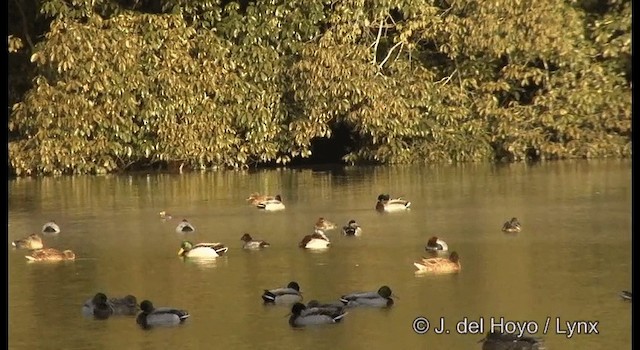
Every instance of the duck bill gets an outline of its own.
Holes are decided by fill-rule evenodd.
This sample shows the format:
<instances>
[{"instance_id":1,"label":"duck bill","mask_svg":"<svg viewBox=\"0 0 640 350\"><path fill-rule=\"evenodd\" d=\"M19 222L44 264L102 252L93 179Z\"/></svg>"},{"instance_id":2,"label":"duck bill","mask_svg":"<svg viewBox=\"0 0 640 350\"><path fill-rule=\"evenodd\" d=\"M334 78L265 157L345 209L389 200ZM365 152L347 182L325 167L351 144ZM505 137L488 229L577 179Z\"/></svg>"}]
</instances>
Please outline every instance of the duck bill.
<instances>
[{"instance_id":1,"label":"duck bill","mask_svg":"<svg viewBox=\"0 0 640 350\"><path fill-rule=\"evenodd\" d=\"M391 294L391 297L396 299L400 299L399 298L397 295L393 294Z\"/></svg>"},{"instance_id":2,"label":"duck bill","mask_svg":"<svg viewBox=\"0 0 640 350\"><path fill-rule=\"evenodd\" d=\"M178 253L178 256L182 256L184 252L184 250L185 249L181 248Z\"/></svg>"}]
</instances>

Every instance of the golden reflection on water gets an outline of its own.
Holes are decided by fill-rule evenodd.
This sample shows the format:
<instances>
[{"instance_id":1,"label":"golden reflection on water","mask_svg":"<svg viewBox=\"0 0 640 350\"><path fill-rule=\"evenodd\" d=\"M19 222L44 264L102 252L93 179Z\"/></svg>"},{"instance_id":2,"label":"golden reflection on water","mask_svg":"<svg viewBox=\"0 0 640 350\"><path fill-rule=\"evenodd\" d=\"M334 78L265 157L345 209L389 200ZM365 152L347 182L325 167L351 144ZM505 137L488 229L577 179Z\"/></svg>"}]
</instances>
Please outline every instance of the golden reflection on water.
<instances>
[{"instance_id":1,"label":"golden reflection on water","mask_svg":"<svg viewBox=\"0 0 640 350\"><path fill-rule=\"evenodd\" d=\"M44 222L54 219L63 229L59 235L42 237L46 246L75 250L78 261L55 264L27 264L23 251L9 250L9 348L111 349L117 347L143 349L172 347L199 348L221 347L242 348L378 348L401 344L406 348L480 349L481 334L455 334L457 320L502 317L512 320L532 320L542 325L547 318L567 320L599 320L600 335L582 335L569 338L554 331L544 336L550 349L594 349L629 348L631 305L617 298L618 291L631 288L631 161L568 161L537 164L352 167L328 170L294 169L233 172L18 179L9 182L9 242L32 232L38 232ZM299 281L305 300L333 301L349 292L374 290L387 283L400 298L390 310L353 309L341 324L294 332L287 325L288 308L265 308L259 299L263 289L283 285L293 280ZM193 315L182 327L143 332L136 327L134 318L115 318L100 322L84 319L80 311L83 302L100 290L109 295L135 294L139 300L150 299L155 305L185 308ZM416 275L413 261L425 254L424 245L435 234L461 255L462 272L449 275ZM327 232L333 246L325 251L311 252L296 246L321 215L341 227L354 218L364 229L361 237L343 237L339 229ZM226 256L207 261L178 258L177 251L185 238L193 242L220 241L230 248ZM452 328L450 335L414 334L410 325L416 316L443 317ZM405 213L380 214L374 211L376 196L382 192L412 200L412 209ZM244 201L251 192L282 195L287 210L276 213L261 212ZM246 232L273 245L260 251L243 251L240 237ZM523 231L512 236L500 232L501 224L514 215L522 222ZM192 233L175 233L175 226L185 217L198 229ZM172 220L162 220L158 214L162 209L172 214Z\"/></svg>"}]
</instances>

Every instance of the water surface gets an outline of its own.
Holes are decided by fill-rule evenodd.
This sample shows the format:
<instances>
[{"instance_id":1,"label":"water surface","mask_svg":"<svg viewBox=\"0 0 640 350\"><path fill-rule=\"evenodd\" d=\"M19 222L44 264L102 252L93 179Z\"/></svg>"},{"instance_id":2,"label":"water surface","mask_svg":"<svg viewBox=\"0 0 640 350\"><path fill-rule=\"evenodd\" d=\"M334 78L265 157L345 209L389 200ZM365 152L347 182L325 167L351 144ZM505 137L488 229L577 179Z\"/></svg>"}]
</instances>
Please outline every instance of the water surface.
<instances>
[{"instance_id":1,"label":"water surface","mask_svg":"<svg viewBox=\"0 0 640 350\"><path fill-rule=\"evenodd\" d=\"M620 290L631 289L631 161L574 161L502 165L475 164L427 166L351 167L332 169L290 169L237 172L68 177L10 180L9 185L9 235L7 243L9 267L9 349L155 349L159 348L304 349L371 349L384 348L481 349L480 334L459 334L456 330L457 321L483 319L485 333L492 318L535 322L550 349L623 349L631 346L631 304L616 297ZM331 301L348 292L374 290L386 283L399 298L390 310L353 309L340 324L294 331L287 324L288 308L262 306L260 296L263 289L284 285L293 279L301 285L305 300ZM133 294L157 305L186 308L193 316L181 327L143 331L136 326L134 318L120 317L100 322L82 317L81 304L100 290L111 296ZM77 261L58 263L27 263L24 251L13 250L8 242L36 231L48 220L55 220L62 228L60 235L43 237L47 246L76 251ZM411 262L425 254L424 245L432 234L442 238L461 255L462 271L456 275L416 276ZM362 237L342 237L338 231L329 231L333 247L317 254L296 247L320 215L342 226L351 218L363 225ZM176 254L183 239L195 242L220 241L230 246L228 255L207 263L181 260ZM264 213L243 201L252 192L281 194L287 207L284 212ZM380 215L374 210L377 194L385 192L412 200L410 212ZM433 327L442 316L450 334L415 334L411 322L420 315L430 319ZM565 321L597 321L599 334L580 334L567 338ZM260 252L243 251L240 238L245 231L273 245ZM514 215L523 223L523 231L515 236L501 233L502 223ZM182 235L173 231L181 218L190 219L197 231ZM172 214L174 220L162 221L157 214L163 209ZM551 321L547 334L542 334L547 317Z\"/></svg>"}]
</instances>

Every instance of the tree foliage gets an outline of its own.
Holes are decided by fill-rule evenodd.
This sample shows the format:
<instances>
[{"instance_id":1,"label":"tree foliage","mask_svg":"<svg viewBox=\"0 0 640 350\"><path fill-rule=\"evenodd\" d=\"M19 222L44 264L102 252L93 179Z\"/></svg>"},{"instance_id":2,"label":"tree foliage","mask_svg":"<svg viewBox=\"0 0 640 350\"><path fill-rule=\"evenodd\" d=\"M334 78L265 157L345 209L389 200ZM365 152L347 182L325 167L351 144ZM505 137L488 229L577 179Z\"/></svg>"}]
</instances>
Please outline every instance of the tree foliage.
<instances>
[{"instance_id":1,"label":"tree foliage","mask_svg":"<svg viewBox=\"0 0 640 350\"><path fill-rule=\"evenodd\" d=\"M9 142L10 168L16 174L104 173L157 164L185 166L195 169L274 163L286 164L297 158L312 156L313 141L332 137L337 125L348 128L356 145L342 158L345 162L395 163L612 157L631 156L631 1L619 0L603 2L497 0L491 3L472 0L406 0L282 1L241 2L205 0L125 1L95 0L46 0L28 5L25 19L50 24L40 42L24 45L37 30L10 24L9 49L19 63L10 67L10 86L14 90L8 127L14 137Z\"/></svg>"}]
</instances>

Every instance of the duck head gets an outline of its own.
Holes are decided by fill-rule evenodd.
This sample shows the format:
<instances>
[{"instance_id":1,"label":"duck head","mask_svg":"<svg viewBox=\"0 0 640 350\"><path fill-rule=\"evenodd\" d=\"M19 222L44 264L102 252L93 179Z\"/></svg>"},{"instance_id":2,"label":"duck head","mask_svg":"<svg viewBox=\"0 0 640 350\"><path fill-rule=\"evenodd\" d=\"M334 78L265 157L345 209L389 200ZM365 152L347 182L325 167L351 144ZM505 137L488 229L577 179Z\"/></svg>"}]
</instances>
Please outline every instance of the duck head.
<instances>
[{"instance_id":1,"label":"duck head","mask_svg":"<svg viewBox=\"0 0 640 350\"><path fill-rule=\"evenodd\" d=\"M378 291L378 293L381 297L385 298L389 298L393 296L391 289L387 286L385 285L381 287L380 287Z\"/></svg>"},{"instance_id":2,"label":"duck head","mask_svg":"<svg viewBox=\"0 0 640 350\"><path fill-rule=\"evenodd\" d=\"M98 293L96 293L92 299L92 303L95 305L99 305L106 304L107 300L108 300L106 295L104 293L100 292Z\"/></svg>"},{"instance_id":3,"label":"duck head","mask_svg":"<svg viewBox=\"0 0 640 350\"><path fill-rule=\"evenodd\" d=\"M70 250L65 250L64 249L63 254L67 260L75 260L76 256L74 252Z\"/></svg>"},{"instance_id":4,"label":"duck head","mask_svg":"<svg viewBox=\"0 0 640 350\"><path fill-rule=\"evenodd\" d=\"M290 288L295 290L299 292L300 291L300 287L298 283L294 281L291 281L287 286L287 288Z\"/></svg>"},{"instance_id":5,"label":"duck head","mask_svg":"<svg viewBox=\"0 0 640 350\"><path fill-rule=\"evenodd\" d=\"M451 253L449 257L449 260L455 263L458 263L459 261L459 256L457 252L455 251L451 252Z\"/></svg>"},{"instance_id":6,"label":"duck head","mask_svg":"<svg viewBox=\"0 0 640 350\"><path fill-rule=\"evenodd\" d=\"M250 234L246 233L241 237L241 241L248 242L252 241L252 238Z\"/></svg>"},{"instance_id":7,"label":"duck head","mask_svg":"<svg viewBox=\"0 0 640 350\"><path fill-rule=\"evenodd\" d=\"M192 249L193 245L190 241L184 241L181 243L181 247L178 253L178 256L183 256L184 254Z\"/></svg>"},{"instance_id":8,"label":"duck head","mask_svg":"<svg viewBox=\"0 0 640 350\"><path fill-rule=\"evenodd\" d=\"M141 302L140 307L141 310L146 313L151 313L154 309L154 307L151 301L147 300L145 300Z\"/></svg>"},{"instance_id":9,"label":"duck head","mask_svg":"<svg viewBox=\"0 0 640 350\"><path fill-rule=\"evenodd\" d=\"M291 314L295 316L299 316L303 310L305 310L307 307L303 304L299 302L298 302L294 304L293 305L291 309Z\"/></svg>"}]
</instances>

